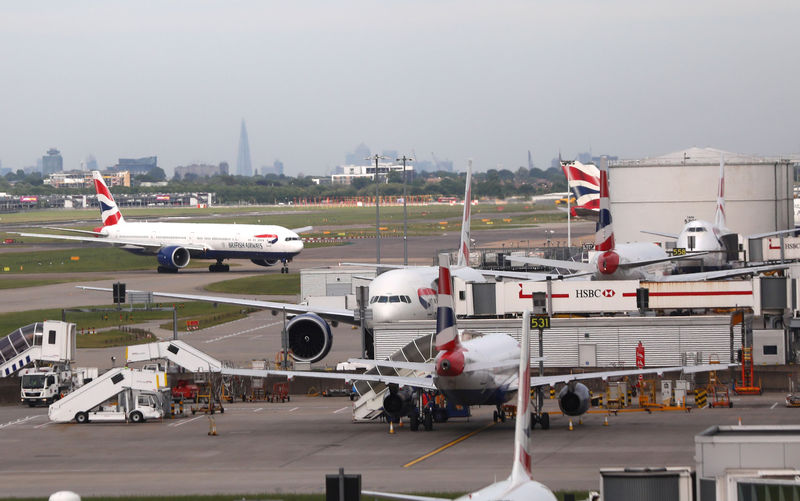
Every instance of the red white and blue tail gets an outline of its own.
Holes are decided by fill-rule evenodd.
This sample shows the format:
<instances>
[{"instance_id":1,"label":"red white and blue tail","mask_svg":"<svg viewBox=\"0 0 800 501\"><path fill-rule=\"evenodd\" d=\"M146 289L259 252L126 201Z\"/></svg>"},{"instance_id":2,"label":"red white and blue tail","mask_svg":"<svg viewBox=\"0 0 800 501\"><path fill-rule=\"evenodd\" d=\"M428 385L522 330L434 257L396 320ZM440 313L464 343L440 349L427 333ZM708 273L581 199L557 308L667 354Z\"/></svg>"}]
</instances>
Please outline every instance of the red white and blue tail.
<instances>
[{"instance_id":1,"label":"red white and blue tail","mask_svg":"<svg viewBox=\"0 0 800 501\"><path fill-rule=\"evenodd\" d=\"M719 178L717 202L714 224L715 228L719 230L727 229L726 226L725 200L724 191L724 169L725 163L724 158L724 154L720 154L720 165Z\"/></svg>"},{"instance_id":2,"label":"red white and blue tail","mask_svg":"<svg viewBox=\"0 0 800 501\"><path fill-rule=\"evenodd\" d=\"M595 250L600 251L608 251L614 249L615 245L611 213L610 208L607 159L601 158L599 169L600 177L599 212L596 228L595 243Z\"/></svg>"},{"instance_id":3,"label":"red white and blue tail","mask_svg":"<svg viewBox=\"0 0 800 501\"><path fill-rule=\"evenodd\" d=\"M97 197L101 210L101 218L104 226L110 226L125 222L102 176L99 171L93 171L93 176Z\"/></svg>"},{"instance_id":4,"label":"red white and blue tail","mask_svg":"<svg viewBox=\"0 0 800 501\"><path fill-rule=\"evenodd\" d=\"M461 238L456 266L469 266L470 234L471 202L471 186L472 164L471 158L468 162L466 178L464 202L464 207L462 223Z\"/></svg>"},{"instance_id":5,"label":"red white and blue tail","mask_svg":"<svg viewBox=\"0 0 800 501\"><path fill-rule=\"evenodd\" d=\"M561 161L561 167L567 179L568 184L568 188L576 200L575 207L590 210L597 211L599 207L600 176L598 167L593 164L583 164L576 160L572 161Z\"/></svg>"},{"instance_id":6,"label":"red white and blue tail","mask_svg":"<svg viewBox=\"0 0 800 501\"><path fill-rule=\"evenodd\" d=\"M452 351L458 347L459 343L457 331L455 323L454 304L452 294L452 284L449 266L449 262L447 254L439 254L438 302L435 346L438 351Z\"/></svg>"},{"instance_id":7,"label":"red white and blue tail","mask_svg":"<svg viewBox=\"0 0 800 501\"><path fill-rule=\"evenodd\" d=\"M512 486L532 479L532 450L530 442L530 360L530 312L526 312L523 318L524 325L521 342L518 391L517 398L517 411L514 450L514 459L510 481Z\"/></svg>"}]
</instances>

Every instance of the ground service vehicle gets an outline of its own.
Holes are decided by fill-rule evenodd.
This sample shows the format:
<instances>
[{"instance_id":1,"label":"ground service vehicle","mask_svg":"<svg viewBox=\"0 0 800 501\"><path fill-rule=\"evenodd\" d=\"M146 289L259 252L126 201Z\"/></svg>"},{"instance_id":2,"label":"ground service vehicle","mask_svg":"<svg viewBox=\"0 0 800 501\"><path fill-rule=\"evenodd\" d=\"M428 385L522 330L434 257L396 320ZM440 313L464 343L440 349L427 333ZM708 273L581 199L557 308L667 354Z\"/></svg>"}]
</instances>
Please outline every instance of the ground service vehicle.
<instances>
[{"instance_id":1,"label":"ground service vehicle","mask_svg":"<svg viewBox=\"0 0 800 501\"><path fill-rule=\"evenodd\" d=\"M72 390L73 386L72 373L68 368L61 366L54 366L50 367L45 367L24 369L20 372L21 378L21 386L20 393L21 401L33 407L41 403L47 405L57 400L62 396Z\"/></svg>"},{"instance_id":2,"label":"ground service vehicle","mask_svg":"<svg viewBox=\"0 0 800 501\"><path fill-rule=\"evenodd\" d=\"M180 399L189 400L196 400L199 392L198 386L186 380L180 380L175 387L173 387L171 391L173 400L182 400Z\"/></svg>"}]
</instances>

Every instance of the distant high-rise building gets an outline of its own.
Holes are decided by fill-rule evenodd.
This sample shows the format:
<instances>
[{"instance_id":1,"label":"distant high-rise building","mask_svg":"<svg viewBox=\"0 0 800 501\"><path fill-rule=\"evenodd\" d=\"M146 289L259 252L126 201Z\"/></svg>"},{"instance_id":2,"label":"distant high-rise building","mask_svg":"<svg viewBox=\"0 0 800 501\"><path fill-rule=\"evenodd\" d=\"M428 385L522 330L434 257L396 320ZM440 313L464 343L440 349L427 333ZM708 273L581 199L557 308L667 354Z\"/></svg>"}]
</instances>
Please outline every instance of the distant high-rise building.
<instances>
[{"instance_id":1,"label":"distant high-rise building","mask_svg":"<svg viewBox=\"0 0 800 501\"><path fill-rule=\"evenodd\" d=\"M85 160L85 164L86 170L92 171L96 170L99 170L96 158L92 155L88 155Z\"/></svg>"},{"instance_id":2,"label":"distant high-rise building","mask_svg":"<svg viewBox=\"0 0 800 501\"><path fill-rule=\"evenodd\" d=\"M262 166L259 172L263 175L274 174L279 176L284 174L284 165L281 161L276 159L272 166Z\"/></svg>"},{"instance_id":3,"label":"distant high-rise building","mask_svg":"<svg viewBox=\"0 0 800 501\"><path fill-rule=\"evenodd\" d=\"M237 161L237 175L252 177L253 174L248 137L244 119L242 119L239 145Z\"/></svg>"},{"instance_id":4,"label":"distant high-rise building","mask_svg":"<svg viewBox=\"0 0 800 501\"><path fill-rule=\"evenodd\" d=\"M52 148L48 150L46 155L42 157L42 175L45 176L57 172L61 172L63 169L63 159L58 149Z\"/></svg>"},{"instance_id":5,"label":"distant high-rise building","mask_svg":"<svg viewBox=\"0 0 800 501\"><path fill-rule=\"evenodd\" d=\"M363 143L361 143L355 148L353 152L346 154L345 159L345 164L352 165L369 165L371 161L366 158L371 156L371 151L369 147Z\"/></svg>"},{"instance_id":6,"label":"distant high-rise building","mask_svg":"<svg viewBox=\"0 0 800 501\"><path fill-rule=\"evenodd\" d=\"M153 169L157 167L157 156L132 159L133 158L119 158L118 163L114 166L107 169L112 172L116 172L129 171L131 176L142 175L146 175Z\"/></svg>"}]
</instances>

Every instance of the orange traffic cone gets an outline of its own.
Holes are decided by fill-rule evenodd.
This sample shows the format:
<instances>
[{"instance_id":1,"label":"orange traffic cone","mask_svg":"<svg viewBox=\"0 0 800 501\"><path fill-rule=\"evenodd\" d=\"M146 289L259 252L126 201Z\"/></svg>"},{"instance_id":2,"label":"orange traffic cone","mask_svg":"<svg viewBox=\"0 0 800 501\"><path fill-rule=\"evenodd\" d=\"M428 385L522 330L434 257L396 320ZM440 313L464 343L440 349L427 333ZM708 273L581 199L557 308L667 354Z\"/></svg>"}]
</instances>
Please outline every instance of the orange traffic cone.
<instances>
[{"instance_id":1,"label":"orange traffic cone","mask_svg":"<svg viewBox=\"0 0 800 501\"><path fill-rule=\"evenodd\" d=\"M609 425L607 416L604 417L604 421L603 425L605 426L608 426Z\"/></svg>"},{"instance_id":2,"label":"orange traffic cone","mask_svg":"<svg viewBox=\"0 0 800 501\"><path fill-rule=\"evenodd\" d=\"M390 434L394 434L395 432L393 424L393 421L390 421L390 425L389 432Z\"/></svg>"},{"instance_id":3,"label":"orange traffic cone","mask_svg":"<svg viewBox=\"0 0 800 501\"><path fill-rule=\"evenodd\" d=\"M569 421L569 430L572 431L573 431L573 423L571 418Z\"/></svg>"}]
</instances>

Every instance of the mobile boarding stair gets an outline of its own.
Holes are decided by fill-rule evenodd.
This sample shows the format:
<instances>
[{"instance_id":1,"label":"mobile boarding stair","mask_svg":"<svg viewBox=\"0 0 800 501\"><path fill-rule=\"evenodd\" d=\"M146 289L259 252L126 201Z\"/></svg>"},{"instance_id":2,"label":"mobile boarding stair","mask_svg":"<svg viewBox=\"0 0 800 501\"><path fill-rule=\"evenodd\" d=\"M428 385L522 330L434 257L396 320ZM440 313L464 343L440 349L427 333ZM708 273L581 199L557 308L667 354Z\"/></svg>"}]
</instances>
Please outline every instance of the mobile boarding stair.
<instances>
[{"instance_id":1,"label":"mobile boarding stair","mask_svg":"<svg viewBox=\"0 0 800 501\"><path fill-rule=\"evenodd\" d=\"M377 382L357 381L354 385L354 389L359 396L353 405L353 421L358 422L369 421L377 419L383 414L383 400L388 388L386 384ZM412 341L389 357L389 360L425 363L430 362L435 358L436 352L434 346L434 340L435 334L423 336ZM370 374L393 375L406 377L411 376L422 376L426 375L410 369L398 369L376 366L365 373Z\"/></svg>"},{"instance_id":2,"label":"mobile boarding stair","mask_svg":"<svg viewBox=\"0 0 800 501\"><path fill-rule=\"evenodd\" d=\"M34 361L57 362L66 363L74 360L76 348L76 324L57 321L45 321L27 325L16 330L0 339L0 377L9 377Z\"/></svg>"},{"instance_id":3,"label":"mobile boarding stair","mask_svg":"<svg viewBox=\"0 0 800 501\"><path fill-rule=\"evenodd\" d=\"M126 347L126 363L163 359L168 360L191 372L219 372L222 367L222 363L216 359L182 341L175 340L130 346Z\"/></svg>"},{"instance_id":4,"label":"mobile boarding stair","mask_svg":"<svg viewBox=\"0 0 800 501\"><path fill-rule=\"evenodd\" d=\"M126 390L136 390L156 393L166 387L167 383L166 373L159 371L139 370L122 367L110 370L102 375L50 405L48 414L51 421L63 423L78 419L79 414L86 414L92 409L115 397Z\"/></svg>"}]
</instances>

